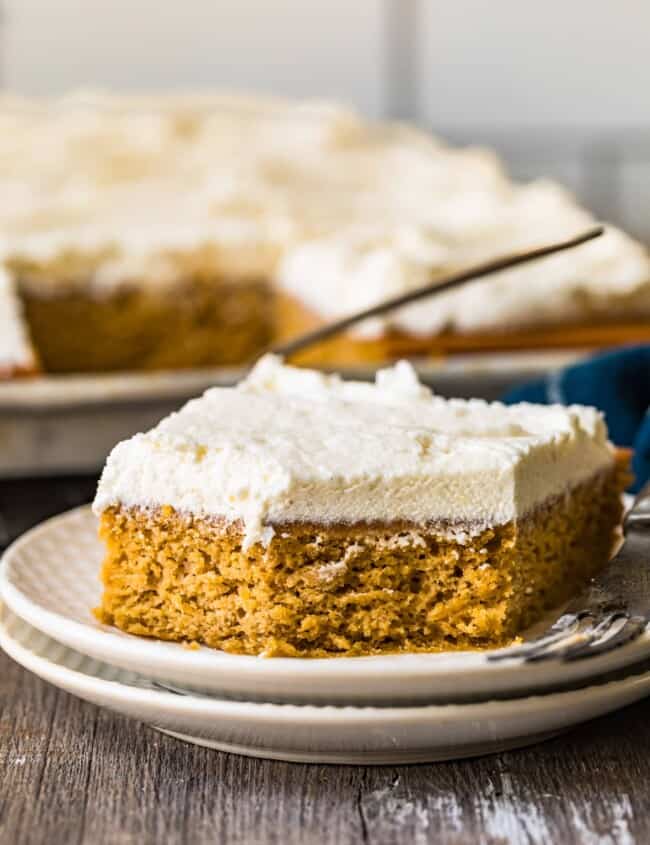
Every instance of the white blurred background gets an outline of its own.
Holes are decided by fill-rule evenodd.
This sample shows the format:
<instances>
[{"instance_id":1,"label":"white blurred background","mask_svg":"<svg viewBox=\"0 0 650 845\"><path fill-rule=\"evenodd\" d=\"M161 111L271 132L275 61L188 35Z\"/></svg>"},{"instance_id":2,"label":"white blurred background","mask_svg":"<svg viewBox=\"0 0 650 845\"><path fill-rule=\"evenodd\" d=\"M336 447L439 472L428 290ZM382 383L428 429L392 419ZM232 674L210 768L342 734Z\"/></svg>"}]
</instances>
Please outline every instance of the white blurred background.
<instances>
[{"instance_id":1,"label":"white blurred background","mask_svg":"<svg viewBox=\"0 0 650 845\"><path fill-rule=\"evenodd\" d=\"M80 87L105 87L121 90L154 90L215 88L334 98L349 101L371 116L409 118L458 143L485 143L497 148L516 177L553 176L568 186L596 213L650 242L650 0L548 0L542 3L511 0L215 0L1 0L0 79L4 88L27 94L54 94Z\"/></svg>"}]
</instances>

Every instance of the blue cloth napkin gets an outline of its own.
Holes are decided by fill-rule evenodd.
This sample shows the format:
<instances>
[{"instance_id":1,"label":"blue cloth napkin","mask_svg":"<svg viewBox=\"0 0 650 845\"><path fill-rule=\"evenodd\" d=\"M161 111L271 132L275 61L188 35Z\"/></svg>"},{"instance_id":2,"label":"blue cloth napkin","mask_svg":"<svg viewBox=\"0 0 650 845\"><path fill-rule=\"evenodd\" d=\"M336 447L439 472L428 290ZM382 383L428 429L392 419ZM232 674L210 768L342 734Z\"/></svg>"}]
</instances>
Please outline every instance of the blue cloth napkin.
<instances>
[{"instance_id":1,"label":"blue cloth napkin","mask_svg":"<svg viewBox=\"0 0 650 845\"><path fill-rule=\"evenodd\" d=\"M596 406L604 413L612 442L619 446L632 448L634 452L632 464L635 480L631 490L638 490L650 477L650 350L650 346L628 347L605 353L558 371L551 372L545 379L526 384L511 391L504 397L504 402L510 404L524 401L545 404L580 404Z\"/></svg>"}]
</instances>

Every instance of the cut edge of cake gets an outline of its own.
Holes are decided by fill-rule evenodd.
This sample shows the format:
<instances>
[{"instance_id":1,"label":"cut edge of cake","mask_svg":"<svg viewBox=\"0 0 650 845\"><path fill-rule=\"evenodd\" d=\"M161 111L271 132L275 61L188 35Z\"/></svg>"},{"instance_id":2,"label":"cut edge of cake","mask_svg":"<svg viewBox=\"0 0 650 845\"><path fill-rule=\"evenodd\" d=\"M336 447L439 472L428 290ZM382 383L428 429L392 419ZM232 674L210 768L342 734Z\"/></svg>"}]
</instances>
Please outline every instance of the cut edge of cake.
<instances>
[{"instance_id":1,"label":"cut edge of cake","mask_svg":"<svg viewBox=\"0 0 650 845\"><path fill-rule=\"evenodd\" d=\"M35 349L32 343L29 330L25 318L21 302L17 292L14 278L8 271L0 266L0 380L23 376L34 375L40 371L40 363Z\"/></svg>"}]
</instances>

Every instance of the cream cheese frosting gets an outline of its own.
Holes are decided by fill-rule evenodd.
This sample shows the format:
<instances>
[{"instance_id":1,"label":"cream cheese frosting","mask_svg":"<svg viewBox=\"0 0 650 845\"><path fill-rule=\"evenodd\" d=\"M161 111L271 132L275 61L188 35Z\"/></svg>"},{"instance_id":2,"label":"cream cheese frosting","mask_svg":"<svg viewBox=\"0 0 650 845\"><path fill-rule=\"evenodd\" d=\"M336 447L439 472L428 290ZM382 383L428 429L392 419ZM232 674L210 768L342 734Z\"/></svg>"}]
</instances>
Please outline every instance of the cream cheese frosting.
<instances>
[{"instance_id":1,"label":"cream cheese frosting","mask_svg":"<svg viewBox=\"0 0 650 845\"><path fill-rule=\"evenodd\" d=\"M0 266L0 378L4 375L10 375L17 370L24 371L32 370L35 366L35 357L22 316L21 304L17 295L13 278L4 270Z\"/></svg>"},{"instance_id":2,"label":"cream cheese frosting","mask_svg":"<svg viewBox=\"0 0 650 845\"><path fill-rule=\"evenodd\" d=\"M20 258L46 263L68 252L107 253L88 278L48 281L43 274L20 279L43 295L55 295L61 285L82 284L89 294L101 297L126 284L164 285L177 278L178 258L209 246L215 269L226 276L274 278L280 286L323 317L334 318L412 288L447 269L548 240L570 236L593 221L570 194L551 182L517 185L508 178L496 156L486 149L453 149L432 135L404 125L366 121L352 109L334 103L236 95L113 96L99 92L82 92L51 101L0 96L0 260ZM613 228L604 237L575 251L510 271L426 303L414 305L364 327L365 334L376 335L394 327L420 336L451 328L459 331L587 319L600 315L639 317L650 313L650 263L644 248Z\"/></svg>"},{"instance_id":3,"label":"cream cheese frosting","mask_svg":"<svg viewBox=\"0 0 650 845\"><path fill-rule=\"evenodd\" d=\"M47 262L68 251L89 253L110 249L112 267L95 286L102 293L113 279L118 280L120 262L144 268L148 258L151 281L156 284L160 253L189 252L210 245L219 249L220 271L237 276L269 275L277 260L277 252L294 236L303 195L316 192L314 164L364 130L360 119L344 107L320 102L298 103L281 99L227 96L117 97L99 93L70 96L50 101L32 101L0 96L0 256Z\"/></svg>"},{"instance_id":4,"label":"cream cheese frosting","mask_svg":"<svg viewBox=\"0 0 650 845\"><path fill-rule=\"evenodd\" d=\"M238 387L211 389L149 431L117 445L106 462L94 504L96 514L111 506L150 508L169 505L182 512L243 523L246 545L269 541L277 524L300 521L330 524L404 520L415 525L437 524L461 541L487 527L516 520L540 504L612 466L613 454L601 414L593 408L528 405L507 406L476 400L447 400L432 395L406 361L378 373L374 384L342 380L338 376L286 366L276 356L265 356Z\"/></svg>"}]
</instances>

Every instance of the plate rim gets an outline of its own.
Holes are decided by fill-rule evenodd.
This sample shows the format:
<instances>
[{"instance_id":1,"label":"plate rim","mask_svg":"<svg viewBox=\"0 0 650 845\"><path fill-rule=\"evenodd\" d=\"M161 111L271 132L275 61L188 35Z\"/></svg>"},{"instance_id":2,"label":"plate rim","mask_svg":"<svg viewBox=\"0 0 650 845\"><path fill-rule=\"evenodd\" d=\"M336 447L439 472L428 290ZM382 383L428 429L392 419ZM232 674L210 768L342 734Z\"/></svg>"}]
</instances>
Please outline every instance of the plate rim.
<instances>
[{"instance_id":1,"label":"plate rim","mask_svg":"<svg viewBox=\"0 0 650 845\"><path fill-rule=\"evenodd\" d=\"M650 695L650 668L640 673L631 672L623 678L564 691L534 694L519 698L492 699L483 701L457 703L451 702L401 706L346 705L236 700L216 697L174 693L99 677L82 670L63 666L57 661L38 654L20 642L8 631L7 614L15 616L21 622L56 645L61 645L58 641L38 629L6 607L0 606L0 646L12 660L47 682L59 686L49 678L60 675L71 679L87 690L93 687L102 691L112 700L125 700L125 696L144 704L156 700L169 706L175 712L183 710L199 714L232 716L240 720L254 720L266 715L290 722L298 721L304 726L315 722L333 724L340 722L363 724L373 721L401 723L419 721L423 716L438 717L442 723L446 716L453 718L464 716L488 720L495 717L506 718L505 712L520 717L537 712L543 704L548 706L578 703L589 693L605 698L616 692L639 686L645 687ZM83 653L64 645L67 651L83 657ZM104 661L88 658L96 663L108 666ZM40 674L34 667L39 667L45 674Z\"/></svg>"}]
</instances>

